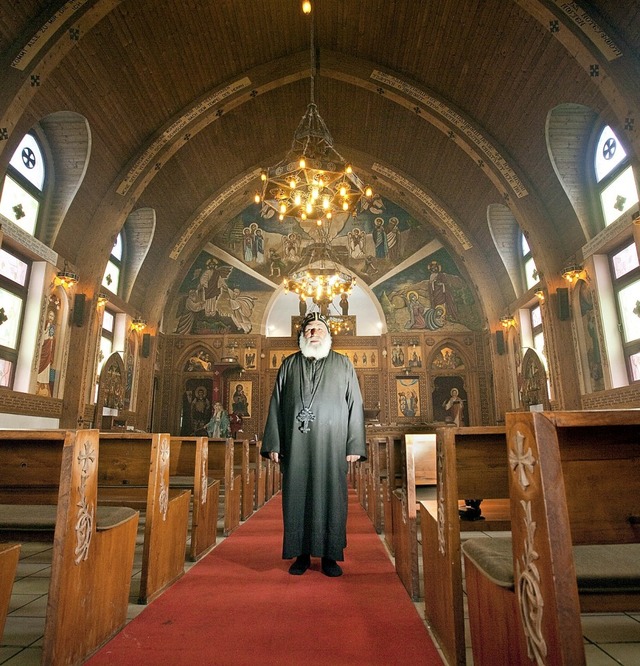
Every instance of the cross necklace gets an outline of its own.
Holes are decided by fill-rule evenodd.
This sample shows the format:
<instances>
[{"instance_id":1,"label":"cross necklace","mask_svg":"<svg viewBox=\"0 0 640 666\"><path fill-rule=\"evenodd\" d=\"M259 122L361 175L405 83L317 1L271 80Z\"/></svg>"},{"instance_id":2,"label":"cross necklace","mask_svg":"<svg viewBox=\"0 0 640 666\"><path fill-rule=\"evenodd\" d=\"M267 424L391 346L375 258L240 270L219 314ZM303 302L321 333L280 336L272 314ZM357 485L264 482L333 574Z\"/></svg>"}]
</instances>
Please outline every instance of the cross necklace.
<instances>
[{"instance_id":1,"label":"cross necklace","mask_svg":"<svg viewBox=\"0 0 640 666\"><path fill-rule=\"evenodd\" d=\"M295 418L300 422L299 430L304 434L310 431L310 423L315 420L315 415L311 409L323 372L325 365L325 358L318 360L308 360L302 357L301 361L300 384L300 393L302 408Z\"/></svg>"}]
</instances>

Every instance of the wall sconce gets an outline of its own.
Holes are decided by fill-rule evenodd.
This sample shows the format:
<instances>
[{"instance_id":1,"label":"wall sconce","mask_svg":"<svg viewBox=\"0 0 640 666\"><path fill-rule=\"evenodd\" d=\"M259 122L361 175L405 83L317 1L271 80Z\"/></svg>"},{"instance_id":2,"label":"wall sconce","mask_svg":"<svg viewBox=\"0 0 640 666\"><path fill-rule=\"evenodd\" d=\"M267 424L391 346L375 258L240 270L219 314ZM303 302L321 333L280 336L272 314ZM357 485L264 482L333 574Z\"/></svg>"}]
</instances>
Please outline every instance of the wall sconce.
<instances>
[{"instance_id":1,"label":"wall sconce","mask_svg":"<svg viewBox=\"0 0 640 666\"><path fill-rule=\"evenodd\" d=\"M541 289L539 289L535 291L535 295L538 299L541 302L545 300L545 295L543 290Z\"/></svg>"},{"instance_id":2,"label":"wall sconce","mask_svg":"<svg viewBox=\"0 0 640 666\"><path fill-rule=\"evenodd\" d=\"M503 327L503 328L507 329L511 327L515 327L516 323L515 319L510 315L505 315L500 318L500 322Z\"/></svg>"},{"instance_id":3,"label":"wall sconce","mask_svg":"<svg viewBox=\"0 0 640 666\"><path fill-rule=\"evenodd\" d=\"M75 272L68 270L66 262L65 263L63 270L58 272L56 276L55 281L56 285L60 286L60 285L67 289L77 284L78 280L78 276Z\"/></svg>"},{"instance_id":4,"label":"wall sconce","mask_svg":"<svg viewBox=\"0 0 640 666\"><path fill-rule=\"evenodd\" d=\"M562 271L562 277L566 280L571 284L579 279L584 277L585 272L583 266L576 264L572 264L565 267Z\"/></svg>"},{"instance_id":5,"label":"wall sconce","mask_svg":"<svg viewBox=\"0 0 640 666\"><path fill-rule=\"evenodd\" d=\"M105 306L108 301L108 297L105 293L101 292L98 294L97 303L97 307L101 307Z\"/></svg>"},{"instance_id":6,"label":"wall sconce","mask_svg":"<svg viewBox=\"0 0 640 666\"><path fill-rule=\"evenodd\" d=\"M146 326L147 324L145 320L143 320L139 315L132 320L131 327L134 331L139 332L143 330Z\"/></svg>"}]
</instances>

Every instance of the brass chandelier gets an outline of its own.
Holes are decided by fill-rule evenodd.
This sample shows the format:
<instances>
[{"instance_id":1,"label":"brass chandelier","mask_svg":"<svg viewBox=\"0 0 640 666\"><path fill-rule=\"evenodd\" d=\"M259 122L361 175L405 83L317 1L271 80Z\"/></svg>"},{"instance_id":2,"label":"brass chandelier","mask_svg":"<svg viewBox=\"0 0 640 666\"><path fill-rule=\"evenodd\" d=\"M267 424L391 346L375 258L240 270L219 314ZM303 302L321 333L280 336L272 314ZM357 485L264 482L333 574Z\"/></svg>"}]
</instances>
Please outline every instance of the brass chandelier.
<instances>
[{"instance_id":1,"label":"brass chandelier","mask_svg":"<svg viewBox=\"0 0 640 666\"><path fill-rule=\"evenodd\" d=\"M338 266L336 249L332 245L331 225L340 216L356 216L361 198L373 198L373 191L354 172L351 166L334 148L333 139L315 104L315 83L316 67L314 37L314 23L312 17L310 29L310 102L295 132L291 146L284 159L261 172L262 190L256 193L254 202L263 206L263 213L270 210L276 213L280 221L291 216L306 227L312 223L319 241L305 247L305 260L293 269L283 282L284 290L297 294L302 301L311 298L324 314L328 315L329 307L335 298L343 294L350 294L355 284L355 277Z\"/></svg>"},{"instance_id":2,"label":"brass chandelier","mask_svg":"<svg viewBox=\"0 0 640 666\"><path fill-rule=\"evenodd\" d=\"M338 213L355 215L358 203L363 196L371 199L373 192L353 171L352 167L334 148L333 139L324 121L320 115L314 98L316 69L314 39L314 23L311 19L311 55L310 102L295 132L291 147L285 158L273 166L263 170L261 174L262 190L255 194L254 201L276 212L280 221L289 216L301 221L312 220L320 227L324 220L330 220Z\"/></svg>"}]
</instances>

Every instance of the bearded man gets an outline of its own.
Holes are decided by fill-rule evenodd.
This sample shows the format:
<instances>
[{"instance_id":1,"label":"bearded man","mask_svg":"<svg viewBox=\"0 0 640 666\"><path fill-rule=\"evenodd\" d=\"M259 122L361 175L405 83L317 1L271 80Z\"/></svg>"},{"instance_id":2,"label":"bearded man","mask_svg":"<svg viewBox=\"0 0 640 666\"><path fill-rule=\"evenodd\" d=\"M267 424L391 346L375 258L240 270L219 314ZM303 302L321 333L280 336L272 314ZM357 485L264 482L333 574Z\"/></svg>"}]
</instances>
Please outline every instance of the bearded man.
<instances>
[{"instance_id":1,"label":"bearded man","mask_svg":"<svg viewBox=\"0 0 640 666\"><path fill-rule=\"evenodd\" d=\"M299 336L300 351L286 358L279 369L270 404L261 451L262 456L281 464L284 535L282 559L297 558L288 570L291 575L302 575L310 566L311 556L321 558L321 568L324 574L331 577L341 576L342 570L336 561L343 561L346 542L348 463L366 459L363 403L354 367L347 357L331 350L331 337L327 320L317 311L306 316L302 323Z\"/></svg>"}]
</instances>

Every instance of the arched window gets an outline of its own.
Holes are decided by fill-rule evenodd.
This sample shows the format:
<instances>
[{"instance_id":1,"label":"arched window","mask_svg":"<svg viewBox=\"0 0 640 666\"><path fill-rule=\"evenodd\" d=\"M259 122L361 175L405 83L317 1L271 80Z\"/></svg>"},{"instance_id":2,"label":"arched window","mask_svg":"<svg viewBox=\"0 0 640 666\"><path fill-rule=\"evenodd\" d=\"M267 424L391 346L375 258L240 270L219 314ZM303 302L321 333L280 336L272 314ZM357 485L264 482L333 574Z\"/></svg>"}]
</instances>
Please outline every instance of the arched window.
<instances>
[{"instance_id":1,"label":"arched window","mask_svg":"<svg viewBox=\"0 0 640 666\"><path fill-rule=\"evenodd\" d=\"M119 232L111 252L109 260L107 264L102 282L102 285L116 295L119 294L121 280L123 261L123 249L124 245L123 232Z\"/></svg>"},{"instance_id":2,"label":"arched window","mask_svg":"<svg viewBox=\"0 0 640 666\"><path fill-rule=\"evenodd\" d=\"M610 225L629 209L638 203L638 195L633 171L626 152L611 127L605 125L598 140L594 157L594 169L596 185L604 226Z\"/></svg>"},{"instance_id":3,"label":"arched window","mask_svg":"<svg viewBox=\"0 0 640 666\"><path fill-rule=\"evenodd\" d=\"M529 245L525 236L521 234L520 250L521 254L521 264L524 275L526 289L528 290L535 286L539 281L538 272Z\"/></svg>"},{"instance_id":4,"label":"arched window","mask_svg":"<svg viewBox=\"0 0 640 666\"><path fill-rule=\"evenodd\" d=\"M46 165L41 148L35 136L30 133L25 135L12 157L8 166L3 185L2 194L0 198L0 213L31 235L35 236L39 226L39 220L42 201L44 197L44 190L46 175Z\"/></svg>"}]
</instances>

